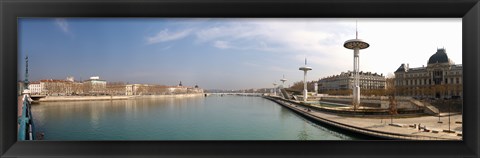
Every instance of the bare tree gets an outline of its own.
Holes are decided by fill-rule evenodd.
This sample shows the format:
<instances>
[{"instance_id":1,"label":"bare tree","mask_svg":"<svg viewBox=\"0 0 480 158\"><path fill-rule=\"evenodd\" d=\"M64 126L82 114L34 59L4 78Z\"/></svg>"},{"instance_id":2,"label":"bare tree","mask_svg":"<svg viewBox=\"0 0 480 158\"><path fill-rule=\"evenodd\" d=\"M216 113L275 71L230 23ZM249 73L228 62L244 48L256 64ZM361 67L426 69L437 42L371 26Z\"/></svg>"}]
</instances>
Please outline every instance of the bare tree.
<instances>
[{"instance_id":1,"label":"bare tree","mask_svg":"<svg viewBox=\"0 0 480 158\"><path fill-rule=\"evenodd\" d=\"M398 94L396 94L397 92L397 88L394 83L395 82L395 78L386 78L386 89L385 89L383 94L386 96L394 96Z\"/></svg>"},{"instance_id":2,"label":"bare tree","mask_svg":"<svg viewBox=\"0 0 480 158\"><path fill-rule=\"evenodd\" d=\"M393 115L396 115L397 113L397 102L395 98L395 95L393 95L389 97L390 103L389 109L389 113L391 116L391 125L393 122Z\"/></svg>"},{"instance_id":3,"label":"bare tree","mask_svg":"<svg viewBox=\"0 0 480 158\"><path fill-rule=\"evenodd\" d=\"M299 82L294 82L294 84L288 88L299 91L303 91L304 87L303 81L297 81ZM314 88L314 84L318 81L307 81L307 89L309 92L313 92L315 87Z\"/></svg>"},{"instance_id":4,"label":"bare tree","mask_svg":"<svg viewBox=\"0 0 480 158\"><path fill-rule=\"evenodd\" d=\"M112 95L125 95L126 91L126 84L122 82L108 82L106 85L107 94Z\"/></svg>"}]
</instances>

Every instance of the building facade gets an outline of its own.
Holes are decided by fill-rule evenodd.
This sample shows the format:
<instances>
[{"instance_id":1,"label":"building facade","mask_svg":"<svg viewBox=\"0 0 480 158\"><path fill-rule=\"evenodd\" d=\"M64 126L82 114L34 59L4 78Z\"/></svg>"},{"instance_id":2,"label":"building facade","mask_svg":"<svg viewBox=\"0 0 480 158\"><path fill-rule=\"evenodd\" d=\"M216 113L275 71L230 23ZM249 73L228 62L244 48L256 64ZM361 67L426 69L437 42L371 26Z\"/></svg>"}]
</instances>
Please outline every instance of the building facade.
<instances>
[{"instance_id":1,"label":"building facade","mask_svg":"<svg viewBox=\"0 0 480 158\"><path fill-rule=\"evenodd\" d=\"M156 95L173 94L177 94L198 93L204 93L203 89L199 88L197 85L194 87L181 86L181 83L177 86L167 86L161 85L141 84L127 84L129 85L125 85L125 95Z\"/></svg>"},{"instance_id":2,"label":"building facade","mask_svg":"<svg viewBox=\"0 0 480 158\"><path fill-rule=\"evenodd\" d=\"M456 64L449 59L445 49L437 49L437 52L430 57L426 67L424 66L410 69L408 64L401 64L399 68L395 72L395 86L397 95L401 95L419 97L427 97L444 98L459 97L463 97L463 68L461 64Z\"/></svg>"},{"instance_id":3,"label":"building facade","mask_svg":"<svg viewBox=\"0 0 480 158\"><path fill-rule=\"evenodd\" d=\"M33 95L38 95L42 93L43 88L41 83L37 81L38 82L33 82L29 83L28 88L29 86L30 94Z\"/></svg>"},{"instance_id":4,"label":"building facade","mask_svg":"<svg viewBox=\"0 0 480 158\"><path fill-rule=\"evenodd\" d=\"M65 80L51 79L48 79L44 80L40 80L40 84L39 86L41 89L41 94L43 95L47 95L59 96L72 95L70 94L74 93L74 82L69 81Z\"/></svg>"},{"instance_id":5,"label":"building facade","mask_svg":"<svg viewBox=\"0 0 480 158\"><path fill-rule=\"evenodd\" d=\"M129 84L125 86L126 88L125 95L148 95L159 94L161 93L161 89L157 86L159 85L140 84Z\"/></svg>"},{"instance_id":6,"label":"building facade","mask_svg":"<svg viewBox=\"0 0 480 158\"><path fill-rule=\"evenodd\" d=\"M318 81L318 89L319 93L323 93L328 91L337 90L351 90L354 85L354 76L353 78L354 73L351 71L346 71L348 72L343 72L339 75L335 75L323 78ZM385 89L386 85L386 80L384 75L370 72L365 72L361 71L360 73L359 71L360 85L359 83L360 88L364 90Z\"/></svg>"},{"instance_id":7,"label":"building facade","mask_svg":"<svg viewBox=\"0 0 480 158\"><path fill-rule=\"evenodd\" d=\"M83 84L83 88L84 88L83 92L86 93L90 95L99 95L106 94L107 92L106 86L107 84L106 80L101 80L99 76L93 76L89 79L84 81Z\"/></svg>"}]
</instances>

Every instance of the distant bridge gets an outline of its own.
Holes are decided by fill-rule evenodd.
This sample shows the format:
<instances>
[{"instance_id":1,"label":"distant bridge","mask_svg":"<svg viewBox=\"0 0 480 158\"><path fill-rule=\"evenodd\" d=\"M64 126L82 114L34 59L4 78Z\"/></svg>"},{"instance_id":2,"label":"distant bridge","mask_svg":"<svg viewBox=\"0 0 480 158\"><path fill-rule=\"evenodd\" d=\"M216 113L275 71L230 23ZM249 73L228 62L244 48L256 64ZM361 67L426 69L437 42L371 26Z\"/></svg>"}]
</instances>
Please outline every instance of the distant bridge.
<instances>
[{"instance_id":1,"label":"distant bridge","mask_svg":"<svg viewBox=\"0 0 480 158\"><path fill-rule=\"evenodd\" d=\"M30 95L30 97L33 101L34 102L38 102L41 98L45 98L47 96L45 95Z\"/></svg>"},{"instance_id":2,"label":"distant bridge","mask_svg":"<svg viewBox=\"0 0 480 158\"><path fill-rule=\"evenodd\" d=\"M220 96L229 95L244 96L261 96L264 94L262 93L205 93L207 96L212 95L216 95Z\"/></svg>"}]
</instances>

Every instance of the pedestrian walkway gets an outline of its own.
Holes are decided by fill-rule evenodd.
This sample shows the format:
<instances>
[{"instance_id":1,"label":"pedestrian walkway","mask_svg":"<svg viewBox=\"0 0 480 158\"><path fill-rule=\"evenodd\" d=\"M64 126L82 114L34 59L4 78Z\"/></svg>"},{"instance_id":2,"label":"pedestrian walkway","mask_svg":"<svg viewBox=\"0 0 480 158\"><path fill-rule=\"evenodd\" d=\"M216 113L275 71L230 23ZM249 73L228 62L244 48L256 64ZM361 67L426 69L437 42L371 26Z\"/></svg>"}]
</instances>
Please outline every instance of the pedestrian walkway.
<instances>
[{"instance_id":1,"label":"pedestrian walkway","mask_svg":"<svg viewBox=\"0 0 480 158\"><path fill-rule=\"evenodd\" d=\"M404 118L395 118L391 119L390 116L378 117L374 118L368 117L356 117L342 116L331 113L320 112L297 103L294 103L283 100L278 100L282 103L292 109L314 117L345 125L352 126L352 130L357 129L364 129L368 131L378 132L380 134L389 134L411 136L411 138L404 138L407 139L417 139L440 140L462 140L462 115L450 115L450 132L449 129L448 116L440 117L440 123L438 122L439 118L435 116L424 116Z\"/></svg>"}]
</instances>

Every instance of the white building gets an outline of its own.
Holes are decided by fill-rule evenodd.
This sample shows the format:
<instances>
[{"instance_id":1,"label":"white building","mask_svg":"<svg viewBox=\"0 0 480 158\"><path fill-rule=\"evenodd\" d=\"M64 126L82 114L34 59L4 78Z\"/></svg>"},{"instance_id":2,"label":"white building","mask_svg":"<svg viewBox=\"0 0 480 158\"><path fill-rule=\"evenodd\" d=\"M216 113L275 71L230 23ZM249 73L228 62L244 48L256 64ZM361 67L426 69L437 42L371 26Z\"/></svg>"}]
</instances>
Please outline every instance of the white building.
<instances>
[{"instance_id":1,"label":"white building","mask_svg":"<svg viewBox=\"0 0 480 158\"><path fill-rule=\"evenodd\" d=\"M99 95L97 94L106 94L106 86L107 82L104 80L100 80L100 77L98 76L93 76L88 80L83 81L84 93Z\"/></svg>"},{"instance_id":2,"label":"white building","mask_svg":"<svg viewBox=\"0 0 480 158\"><path fill-rule=\"evenodd\" d=\"M30 94L34 95L38 95L42 93L43 88L42 85L44 85L39 82L32 82L28 85L30 92Z\"/></svg>"},{"instance_id":3,"label":"white building","mask_svg":"<svg viewBox=\"0 0 480 158\"><path fill-rule=\"evenodd\" d=\"M129 84L124 87L126 87L125 91L125 95L142 95L147 94L149 89L150 89L151 85L145 84Z\"/></svg>"},{"instance_id":4,"label":"white building","mask_svg":"<svg viewBox=\"0 0 480 158\"><path fill-rule=\"evenodd\" d=\"M66 79L66 81L74 82L74 77L72 76L68 76Z\"/></svg>"}]
</instances>

